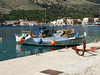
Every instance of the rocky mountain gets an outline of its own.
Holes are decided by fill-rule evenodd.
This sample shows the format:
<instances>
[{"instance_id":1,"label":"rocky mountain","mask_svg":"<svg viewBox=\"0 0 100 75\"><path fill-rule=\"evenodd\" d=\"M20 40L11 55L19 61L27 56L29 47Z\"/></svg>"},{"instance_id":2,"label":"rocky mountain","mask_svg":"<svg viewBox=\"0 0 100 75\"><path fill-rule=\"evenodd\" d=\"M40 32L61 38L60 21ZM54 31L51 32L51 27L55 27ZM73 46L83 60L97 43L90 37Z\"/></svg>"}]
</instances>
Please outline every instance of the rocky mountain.
<instances>
[{"instance_id":1,"label":"rocky mountain","mask_svg":"<svg viewBox=\"0 0 100 75\"><path fill-rule=\"evenodd\" d=\"M100 4L100 0L86 0L88 1Z\"/></svg>"},{"instance_id":2,"label":"rocky mountain","mask_svg":"<svg viewBox=\"0 0 100 75\"><path fill-rule=\"evenodd\" d=\"M41 4L51 5L55 4L62 5L64 7L71 7L75 9L78 8L76 9L82 10L87 9L87 8L92 10L92 9L95 5L97 9L95 10L98 10L98 8L100 12L100 0L0 0L0 13L9 13L9 11L14 10L42 10L45 8L41 7Z\"/></svg>"}]
</instances>

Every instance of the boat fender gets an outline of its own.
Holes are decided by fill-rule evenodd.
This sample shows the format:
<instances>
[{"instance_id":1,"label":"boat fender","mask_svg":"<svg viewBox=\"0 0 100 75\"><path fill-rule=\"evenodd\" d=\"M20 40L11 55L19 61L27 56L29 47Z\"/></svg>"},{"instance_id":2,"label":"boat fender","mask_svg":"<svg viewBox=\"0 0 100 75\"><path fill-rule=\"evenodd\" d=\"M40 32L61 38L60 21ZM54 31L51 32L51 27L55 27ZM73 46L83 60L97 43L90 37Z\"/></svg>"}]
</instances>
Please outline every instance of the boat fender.
<instances>
[{"instance_id":1,"label":"boat fender","mask_svg":"<svg viewBox=\"0 0 100 75\"><path fill-rule=\"evenodd\" d=\"M57 43L53 40L52 42L51 42L52 47L53 46Z\"/></svg>"},{"instance_id":2,"label":"boat fender","mask_svg":"<svg viewBox=\"0 0 100 75\"><path fill-rule=\"evenodd\" d=\"M25 39L25 34L22 34L22 39Z\"/></svg>"},{"instance_id":3,"label":"boat fender","mask_svg":"<svg viewBox=\"0 0 100 75\"><path fill-rule=\"evenodd\" d=\"M39 39L38 42L38 44L41 44L43 42L42 39Z\"/></svg>"},{"instance_id":4,"label":"boat fender","mask_svg":"<svg viewBox=\"0 0 100 75\"><path fill-rule=\"evenodd\" d=\"M22 36L22 39L25 39L25 36Z\"/></svg>"},{"instance_id":5,"label":"boat fender","mask_svg":"<svg viewBox=\"0 0 100 75\"><path fill-rule=\"evenodd\" d=\"M31 39L31 35L29 35L24 39L27 40Z\"/></svg>"},{"instance_id":6,"label":"boat fender","mask_svg":"<svg viewBox=\"0 0 100 75\"><path fill-rule=\"evenodd\" d=\"M25 38L29 35L27 33L23 36L25 36Z\"/></svg>"},{"instance_id":7,"label":"boat fender","mask_svg":"<svg viewBox=\"0 0 100 75\"><path fill-rule=\"evenodd\" d=\"M79 34L75 33L74 36L77 40L79 38Z\"/></svg>"},{"instance_id":8,"label":"boat fender","mask_svg":"<svg viewBox=\"0 0 100 75\"><path fill-rule=\"evenodd\" d=\"M24 39L28 36L27 32L26 34L22 34L22 39Z\"/></svg>"},{"instance_id":9,"label":"boat fender","mask_svg":"<svg viewBox=\"0 0 100 75\"><path fill-rule=\"evenodd\" d=\"M19 42L21 45L23 43L23 39L20 39Z\"/></svg>"}]
</instances>

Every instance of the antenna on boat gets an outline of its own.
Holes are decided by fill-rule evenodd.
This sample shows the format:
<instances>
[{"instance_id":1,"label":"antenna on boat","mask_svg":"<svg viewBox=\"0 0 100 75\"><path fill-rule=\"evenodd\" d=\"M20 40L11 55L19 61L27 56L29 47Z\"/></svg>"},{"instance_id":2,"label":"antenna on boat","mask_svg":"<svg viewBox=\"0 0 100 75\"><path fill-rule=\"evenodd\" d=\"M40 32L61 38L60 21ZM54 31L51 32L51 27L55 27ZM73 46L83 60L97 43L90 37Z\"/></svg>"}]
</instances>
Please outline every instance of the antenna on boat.
<instances>
[{"instance_id":1,"label":"antenna on boat","mask_svg":"<svg viewBox=\"0 0 100 75\"><path fill-rule=\"evenodd\" d=\"M30 34L31 32L31 24L30 26Z\"/></svg>"},{"instance_id":2,"label":"antenna on boat","mask_svg":"<svg viewBox=\"0 0 100 75\"><path fill-rule=\"evenodd\" d=\"M23 24L22 26L22 35L23 33Z\"/></svg>"}]
</instances>

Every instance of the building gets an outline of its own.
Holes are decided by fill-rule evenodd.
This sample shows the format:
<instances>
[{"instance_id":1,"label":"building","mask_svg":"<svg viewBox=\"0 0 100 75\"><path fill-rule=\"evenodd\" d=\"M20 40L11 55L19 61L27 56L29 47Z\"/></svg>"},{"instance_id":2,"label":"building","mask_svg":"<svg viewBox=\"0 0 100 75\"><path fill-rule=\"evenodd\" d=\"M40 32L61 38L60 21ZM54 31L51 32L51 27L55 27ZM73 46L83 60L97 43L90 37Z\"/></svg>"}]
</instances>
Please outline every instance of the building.
<instances>
[{"instance_id":1,"label":"building","mask_svg":"<svg viewBox=\"0 0 100 75\"><path fill-rule=\"evenodd\" d=\"M94 23L98 21L100 19L98 18L94 18Z\"/></svg>"},{"instance_id":2,"label":"building","mask_svg":"<svg viewBox=\"0 0 100 75\"><path fill-rule=\"evenodd\" d=\"M58 19L56 23L57 26L61 26L65 25L64 20L62 19Z\"/></svg>"},{"instance_id":3,"label":"building","mask_svg":"<svg viewBox=\"0 0 100 75\"><path fill-rule=\"evenodd\" d=\"M83 17L82 25L88 24L89 20L89 18L85 17L84 19Z\"/></svg>"},{"instance_id":4,"label":"building","mask_svg":"<svg viewBox=\"0 0 100 75\"><path fill-rule=\"evenodd\" d=\"M69 16L69 19L68 17L66 21L67 25L69 25L73 26L73 18L72 20Z\"/></svg>"},{"instance_id":5,"label":"building","mask_svg":"<svg viewBox=\"0 0 100 75\"><path fill-rule=\"evenodd\" d=\"M33 26L38 24L39 23L41 22L37 21L21 21L20 24L22 26Z\"/></svg>"},{"instance_id":6,"label":"building","mask_svg":"<svg viewBox=\"0 0 100 75\"><path fill-rule=\"evenodd\" d=\"M6 21L5 20L4 25L9 26L11 26L15 23L12 21Z\"/></svg>"},{"instance_id":7,"label":"building","mask_svg":"<svg viewBox=\"0 0 100 75\"><path fill-rule=\"evenodd\" d=\"M49 23L53 26L56 26L57 21L56 20Z\"/></svg>"}]
</instances>

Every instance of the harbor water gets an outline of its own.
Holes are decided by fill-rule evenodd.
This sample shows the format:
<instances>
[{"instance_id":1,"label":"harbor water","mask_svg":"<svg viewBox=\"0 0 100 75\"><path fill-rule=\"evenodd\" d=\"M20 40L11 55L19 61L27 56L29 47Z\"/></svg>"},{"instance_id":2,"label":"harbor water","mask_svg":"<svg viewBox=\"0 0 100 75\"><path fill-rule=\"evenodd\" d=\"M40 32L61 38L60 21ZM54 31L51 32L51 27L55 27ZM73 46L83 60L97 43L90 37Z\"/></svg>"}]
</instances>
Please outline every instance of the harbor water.
<instances>
[{"instance_id":1,"label":"harbor water","mask_svg":"<svg viewBox=\"0 0 100 75\"><path fill-rule=\"evenodd\" d=\"M30 27L32 28L28 27L0 27L0 37L4 38L2 39L4 40L0 40L0 61L8 60L21 57L32 55L36 54L36 51L39 51L39 53L42 53L51 51L58 50L62 48L65 48L63 47L44 47L38 46L22 45L16 44L15 38L15 34L21 34L22 32L22 30L31 30L31 32L35 34L35 35L39 33L38 32L41 30L41 26L40 28L38 27ZM95 41L95 40L100 41L100 26L86 26L84 27L86 34L87 32L87 37L85 38L88 44L89 43ZM50 32L54 33L55 31L61 29L59 30L65 29L69 29L67 28L74 29L74 31L78 31L76 32L82 35L82 30L83 26L68 26L66 27L48 27L47 29L51 30L50 31L49 33L52 33Z\"/></svg>"}]
</instances>

